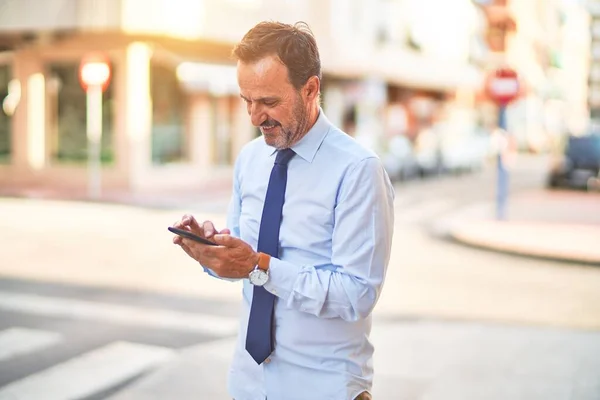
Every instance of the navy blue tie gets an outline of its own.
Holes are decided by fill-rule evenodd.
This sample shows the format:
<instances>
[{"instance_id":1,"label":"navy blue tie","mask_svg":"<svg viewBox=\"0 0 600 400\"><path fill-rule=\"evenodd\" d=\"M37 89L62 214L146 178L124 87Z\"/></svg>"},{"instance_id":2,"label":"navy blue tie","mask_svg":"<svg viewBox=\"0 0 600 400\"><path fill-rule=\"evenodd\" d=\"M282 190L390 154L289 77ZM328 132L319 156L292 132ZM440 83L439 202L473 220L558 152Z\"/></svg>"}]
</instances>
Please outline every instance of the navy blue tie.
<instances>
[{"instance_id":1,"label":"navy blue tie","mask_svg":"<svg viewBox=\"0 0 600 400\"><path fill-rule=\"evenodd\" d=\"M290 148L278 151L274 165L272 169L265 199L259 233L257 250L278 258L279 244L279 233L287 180L287 165L289 161L295 154ZM273 332L272 325L275 296L260 286L254 286L252 303L250 313L246 341L246 349L256 362L260 364L273 352Z\"/></svg>"}]
</instances>

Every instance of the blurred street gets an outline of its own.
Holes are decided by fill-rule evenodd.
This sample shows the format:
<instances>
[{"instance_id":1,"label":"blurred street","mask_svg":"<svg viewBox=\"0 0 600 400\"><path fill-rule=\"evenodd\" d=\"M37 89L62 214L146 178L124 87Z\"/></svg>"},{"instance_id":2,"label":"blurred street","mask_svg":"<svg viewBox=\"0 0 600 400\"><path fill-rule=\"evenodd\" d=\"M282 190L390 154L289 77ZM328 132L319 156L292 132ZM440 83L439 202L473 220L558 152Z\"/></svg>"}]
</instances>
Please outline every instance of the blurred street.
<instances>
[{"instance_id":1,"label":"blurred street","mask_svg":"<svg viewBox=\"0 0 600 400\"><path fill-rule=\"evenodd\" d=\"M0 198L0 240L3 245L0 269L0 399L159 399L226 398L225 376L237 324L240 285L210 279L173 244L166 228L184 212L193 212L199 219L211 219L222 227L229 193L225 188L202 201L181 199L178 207L166 207L173 199L145 201L144 206L10 197ZM462 245L443 236L445 221L465 223L492 218L495 169L489 164L483 171L463 176L443 176L396 185L396 231L386 285L375 312L373 339L377 347L374 396L378 399L600 399L600 269L589 265L515 256ZM533 204L566 196L563 192L549 192L542 188L548 164L547 157L522 155L511 171L511 197L537 200ZM569 193L570 210L546 218L598 227L598 213L582 220L577 204L600 204L600 195L592 193ZM513 202L513 211L520 220L529 202Z\"/></svg>"},{"instance_id":2,"label":"blurred street","mask_svg":"<svg viewBox=\"0 0 600 400\"><path fill-rule=\"evenodd\" d=\"M304 93L318 94L318 105L331 123L378 156L395 188L395 230L385 284L373 314L374 400L600 400L600 0L274 0L180 1L0 0L0 400L228 400L226 376L239 323L241 284L212 279L175 244L167 228L188 212L224 228L234 169L242 148L269 129L288 135L307 121L297 103ZM266 92L257 100L246 92L232 51L260 20L287 23L295 38L313 36L319 52L297 58L300 49L285 45L290 57L277 53L297 93L274 93L286 84L253 85ZM296 70L312 76L293 79ZM260 121L253 103L263 106ZM303 93L309 82L319 83Z\"/></svg>"}]
</instances>

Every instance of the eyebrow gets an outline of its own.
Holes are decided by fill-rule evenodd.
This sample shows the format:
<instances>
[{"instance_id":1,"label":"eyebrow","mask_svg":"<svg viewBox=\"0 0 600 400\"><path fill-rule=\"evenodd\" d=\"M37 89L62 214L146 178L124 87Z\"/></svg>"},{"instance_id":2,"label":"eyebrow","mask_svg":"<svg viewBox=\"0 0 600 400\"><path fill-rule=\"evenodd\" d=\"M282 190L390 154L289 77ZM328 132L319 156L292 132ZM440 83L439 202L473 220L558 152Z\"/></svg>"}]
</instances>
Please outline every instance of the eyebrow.
<instances>
[{"instance_id":1,"label":"eyebrow","mask_svg":"<svg viewBox=\"0 0 600 400\"><path fill-rule=\"evenodd\" d=\"M253 101L259 102L273 102L281 100L277 97L261 97L263 98L258 98ZM240 97L244 100L248 102L250 102L252 101L241 94L240 93Z\"/></svg>"}]
</instances>

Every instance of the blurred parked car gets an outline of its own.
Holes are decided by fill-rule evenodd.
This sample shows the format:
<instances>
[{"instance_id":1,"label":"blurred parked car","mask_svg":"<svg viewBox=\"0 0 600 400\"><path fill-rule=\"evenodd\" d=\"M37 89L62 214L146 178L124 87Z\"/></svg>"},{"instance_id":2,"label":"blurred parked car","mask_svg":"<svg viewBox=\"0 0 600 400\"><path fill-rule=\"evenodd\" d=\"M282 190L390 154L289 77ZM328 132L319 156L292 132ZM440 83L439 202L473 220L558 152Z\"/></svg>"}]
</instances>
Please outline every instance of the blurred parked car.
<instances>
[{"instance_id":1,"label":"blurred parked car","mask_svg":"<svg viewBox=\"0 0 600 400\"><path fill-rule=\"evenodd\" d=\"M442 143L441 148L442 162L445 170L453 173L470 172L478 171L482 169L490 152L490 139L489 134L482 134L472 133L463 137L458 140L449 140Z\"/></svg>"},{"instance_id":2,"label":"blurred parked car","mask_svg":"<svg viewBox=\"0 0 600 400\"><path fill-rule=\"evenodd\" d=\"M418 166L419 176L424 177L441 174L442 170L442 162L440 150L440 137L441 133L439 127L436 126L427 128L420 131L415 141L414 152Z\"/></svg>"},{"instance_id":3,"label":"blurred parked car","mask_svg":"<svg viewBox=\"0 0 600 400\"><path fill-rule=\"evenodd\" d=\"M408 180L418 176L419 172L419 167L413 151L412 145L407 137L402 135L398 135L390 139L389 146L387 154L383 158L383 162L392 182Z\"/></svg>"},{"instance_id":4,"label":"blurred parked car","mask_svg":"<svg viewBox=\"0 0 600 400\"><path fill-rule=\"evenodd\" d=\"M567 143L564 152L560 158L552 167L549 175L548 182L548 187L563 187L579 189L592 189L593 183L599 178L600 168L600 134L595 133L585 136L568 136Z\"/></svg>"}]
</instances>

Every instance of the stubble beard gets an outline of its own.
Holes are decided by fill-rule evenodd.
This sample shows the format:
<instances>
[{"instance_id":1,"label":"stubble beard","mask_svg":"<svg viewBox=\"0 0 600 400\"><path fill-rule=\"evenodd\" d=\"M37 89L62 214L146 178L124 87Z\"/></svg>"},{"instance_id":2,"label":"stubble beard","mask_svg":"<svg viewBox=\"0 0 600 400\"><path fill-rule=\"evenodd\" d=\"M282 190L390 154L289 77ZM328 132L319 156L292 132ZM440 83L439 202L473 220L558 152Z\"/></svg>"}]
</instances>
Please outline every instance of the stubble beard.
<instances>
[{"instance_id":1,"label":"stubble beard","mask_svg":"<svg viewBox=\"0 0 600 400\"><path fill-rule=\"evenodd\" d=\"M293 111L293 120L290 128L288 129L281 127L282 133L282 139L281 143L277 143L275 147L279 150L291 147L294 144L302 138L306 132L308 121L308 114L304 102L299 94Z\"/></svg>"}]
</instances>

